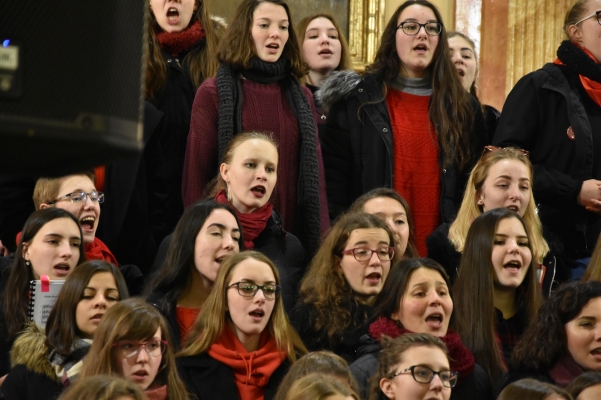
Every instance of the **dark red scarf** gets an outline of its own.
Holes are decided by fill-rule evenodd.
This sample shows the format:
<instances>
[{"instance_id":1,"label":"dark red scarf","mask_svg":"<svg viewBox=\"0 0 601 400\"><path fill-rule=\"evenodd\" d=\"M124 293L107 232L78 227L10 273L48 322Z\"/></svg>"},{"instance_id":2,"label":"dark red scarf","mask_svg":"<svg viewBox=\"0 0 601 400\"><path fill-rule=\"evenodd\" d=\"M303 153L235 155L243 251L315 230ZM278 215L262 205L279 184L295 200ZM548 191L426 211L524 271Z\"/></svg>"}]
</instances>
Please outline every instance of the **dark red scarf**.
<instances>
[{"instance_id":1,"label":"dark red scarf","mask_svg":"<svg viewBox=\"0 0 601 400\"><path fill-rule=\"evenodd\" d=\"M597 80L601 67L599 62L591 52L587 49L574 42L563 42L558 51L558 57L554 62L555 65L569 66L573 68L579 67L583 69L596 69L597 73ZM590 78L581 73L579 76L581 82L589 97L599 106L601 106L601 82ZM581 50L586 56L581 56L585 61L578 60L578 51L571 48L570 44L576 48ZM585 58L587 56L595 63L592 63ZM571 62L578 65L573 65L565 64ZM581 64L592 64L590 65L580 65Z\"/></svg>"},{"instance_id":2,"label":"dark red scarf","mask_svg":"<svg viewBox=\"0 0 601 400\"><path fill-rule=\"evenodd\" d=\"M87 260L103 260L112 263L116 266L118 266L117 260L107 246L97 237L95 237L93 242L89 244L85 244L85 252Z\"/></svg>"},{"instance_id":3,"label":"dark red scarf","mask_svg":"<svg viewBox=\"0 0 601 400\"><path fill-rule=\"evenodd\" d=\"M159 45L173 56L177 56L182 52L190 49L201 40L205 37L205 31L198 19L194 23L184 30L180 32L169 33L164 31L159 32L156 35Z\"/></svg>"},{"instance_id":4,"label":"dark red scarf","mask_svg":"<svg viewBox=\"0 0 601 400\"><path fill-rule=\"evenodd\" d=\"M557 386L564 388L574 379L584 373L584 371L575 361L572 356L568 354L561 357L553 367L549 370L549 374Z\"/></svg>"},{"instance_id":5,"label":"dark red scarf","mask_svg":"<svg viewBox=\"0 0 601 400\"><path fill-rule=\"evenodd\" d=\"M462 343L458 334L449 330L446 336L440 337L447 347L451 370L459 372L459 382L467 377L473 372L475 361L472 354ZM369 326L369 335L376 340L381 340L382 335L388 336L392 338L398 337L406 333L415 333L411 331L400 327L391 319L385 317L381 317Z\"/></svg>"},{"instance_id":6,"label":"dark red scarf","mask_svg":"<svg viewBox=\"0 0 601 400\"><path fill-rule=\"evenodd\" d=\"M218 192L215 198L217 202L230 205L237 213L237 215L242 225L245 249L254 249L254 241L265 228L268 220L272 217L273 206L268 202L260 208L250 213L246 214L238 212L228 199L225 193L225 189Z\"/></svg>"}]
</instances>

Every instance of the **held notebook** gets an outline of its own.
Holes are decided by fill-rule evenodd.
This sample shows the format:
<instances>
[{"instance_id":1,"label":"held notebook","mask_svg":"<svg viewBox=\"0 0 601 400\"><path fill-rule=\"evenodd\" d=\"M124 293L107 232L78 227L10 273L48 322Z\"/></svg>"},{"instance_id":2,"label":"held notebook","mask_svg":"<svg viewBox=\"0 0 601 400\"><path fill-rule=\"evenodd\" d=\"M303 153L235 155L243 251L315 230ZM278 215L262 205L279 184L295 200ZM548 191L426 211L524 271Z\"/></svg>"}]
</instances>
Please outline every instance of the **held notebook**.
<instances>
[{"instance_id":1,"label":"held notebook","mask_svg":"<svg viewBox=\"0 0 601 400\"><path fill-rule=\"evenodd\" d=\"M48 276L42 275L39 280L34 280L30 281L30 293L29 308L28 312L30 320L34 322L41 327L45 328L48 317L53 306L64 283L64 280L56 280L50 281Z\"/></svg>"}]
</instances>

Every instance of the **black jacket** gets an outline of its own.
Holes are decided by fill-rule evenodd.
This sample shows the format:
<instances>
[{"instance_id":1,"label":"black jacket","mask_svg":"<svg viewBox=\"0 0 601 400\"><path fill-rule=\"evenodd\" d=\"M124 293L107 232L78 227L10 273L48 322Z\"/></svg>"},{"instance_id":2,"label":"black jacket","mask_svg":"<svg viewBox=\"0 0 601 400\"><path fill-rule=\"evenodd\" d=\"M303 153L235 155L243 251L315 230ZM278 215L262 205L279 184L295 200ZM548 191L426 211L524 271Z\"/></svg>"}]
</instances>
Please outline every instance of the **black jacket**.
<instances>
[{"instance_id":1,"label":"black jacket","mask_svg":"<svg viewBox=\"0 0 601 400\"><path fill-rule=\"evenodd\" d=\"M382 83L368 73L362 80L353 71L337 73L322 85L320 100L324 100L324 105L329 111L322 137L322 151L326 176L328 200L331 220L348 208L356 198L374 188L385 187L391 188L393 184L393 137L389 114L382 90ZM447 156L441 149L439 159L441 182L440 210L442 222L451 222L454 218L461 202L465 186L471 169L478 159L479 153L486 141L486 133L481 109L474 97L470 96L472 109L475 116L474 128L472 132L472 160L461 172L455 164L443 167Z\"/></svg>"},{"instance_id":2,"label":"black jacket","mask_svg":"<svg viewBox=\"0 0 601 400\"><path fill-rule=\"evenodd\" d=\"M202 353L194 356L184 357L176 359L179 374L184 382L189 393L197 396L199 400L215 399L226 400L239 400L240 398L238 394L233 371L226 365L212 358L206 353ZM271 376L265 390L265 400L272 400L280 383L288 371L290 365L288 361L285 361L277 368Z\"/></svg>"},{"instance_id":3,"label":"black jacket","mask_svg":"<svg viewBox=\"0 0 601 400\"><path fill-rule=\"evenodd\" d=\"M547 63L543 68L529 74L520 79L508 96L492 144L499 146L515 146L528 150L534 169L533 194L539 206L539 215L544 226L564 242L565 257L572 259L589 257L601 230L601 217L576 204L583 181L590 179L601 179L601 141L592 139L601 131L601 108L595 104L584 90L577 75L571 76L562 67ZM574 139L568 131L571 126Z\"/></svg>"},{"instance_id":4,"label":"black jacket","mask_svg":"<svg viewBox=\"0 0 601 400\"><path fill-rule=\"evenodd\" d=\"M344 358L349 364L356 360L361 337L366 334L374 312L374 308L365 304L354 301L346 306L351 315L351 322L347 329L330 340L325 330L321 329L317 330L315 327L316 309L311 305L305 304L299 301L290 315L290 321L299 334L301 339L309 351L328 350Z\"/></svg>"},{"instance_id":5,"label":"black jacket","mask_svg":"<svg viewBox=\"0 0 601 400\"><path fill-rule=\"evenodd\" d=\"M368 335L364 335L361 339L361 345L358 350L358 354L359 358L349 366L351 372L359 385L361 399L367 400L369 396L369 379L376 374L378 366L381 347L380 342L372 338ZM451 392L451 400L469 400L473 399L484 400L494 400L495 397L486 372L476 363L473 372L467 377L463 378Z\"/></svg>"},{"instance_id":6,"label":"black jacket","mask_svg":"<svg viewBox=\"0 0 601 400\"><path fill-rule=\"evenodd\" d=\"M176 316L176 311L177 301L169 301L163 293L158 292L154 292L147 297L146 301L150 304L156 307L166 320L167 325L174 352L178 352L181 348L180 331Z\"/></svg>"}]
</instances>

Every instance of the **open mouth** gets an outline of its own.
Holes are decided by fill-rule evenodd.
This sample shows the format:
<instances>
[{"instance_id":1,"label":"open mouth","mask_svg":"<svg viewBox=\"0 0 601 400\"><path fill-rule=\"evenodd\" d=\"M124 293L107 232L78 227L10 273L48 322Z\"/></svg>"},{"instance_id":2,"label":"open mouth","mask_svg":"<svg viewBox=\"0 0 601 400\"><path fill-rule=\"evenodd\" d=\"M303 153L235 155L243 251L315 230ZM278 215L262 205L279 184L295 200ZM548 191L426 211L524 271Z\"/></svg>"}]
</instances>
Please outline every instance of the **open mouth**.
<instances>
[{"instance_id":1,"label":"open mouth","mask_svg":"<svg viewBox=\"0 0 601 400\"><path fill-rule=\"evenodd\" d=\"M322 50L317 54L322 55L331 55L334 53L329 49L323 49L325 50Z\"/></svg>"},{"instance_id":2,"label":"open mouth","mask_svg":"<svg viewBox=\"0 0 601 400\"><path fill-rule=\"evenodd\" d=\"M103 316L105 314L101 313L98 313L94 315L91 319L91 320L95 320L99 321Z\"/></svg>"},{"instance_id":3,"label":"open mouth","mask_svg":"<svg viewBox=\"0 0 601 400\"><path fill-rule=\"evenodd\" d=\"M465 75L465 71L464 71L460 69L459 68L458 73L459 73L460 77L464 77Z\"/></svg>"},{"instance_id":4,"label":"open mouth","mask_svg":"<svg viewBox=\"0 0 601 400\"><path fill-rule=\"evenodd\" d=\"M427 51L428 49L426 45L422 44L419 44L413 48L415 49L413 50L418 51Z\"/></svg>"},{"instance_id":5,"label":"open mouth","mask_svg":"<svg viewBox=\"0 0 601 400\"><path fill-rule=\"evenodd\" d=\"M516 271L520 269L522 265L521 264L519 261L515 260L505 263L503 267L506 269L514 270Z\"/></svg>"},{"instance_id":6,"label":"open mouth","mask_svg":"<svg viewBox=\"0 0 601 400\"><path fill-rule=\"evenodd\" d=\"M219 264L220 264L225 260L226 256L220 256L222 257L215 258L215 262Z\"/></svg>"},{"instance_id":7,"label":"open mouth","mask_svg":"<svg viewBox=\"0 0 601 400\"><path fill-rule=\"evenodd\" d=\"M266 46L271 52L277 52L279 50L280 46L277 44L273 43Z\"/></svg>"},{"instance_id":8,"label":"open mouth","mask_svg":"<svg viewBox=\"0 0 601 400\"><path fill-rule=\"evenodd\" d=\"M519 210L519 208L515 205L509 205L511 206L507 206L506 208L511 210L517 213Z\"/></svg>"},{"instance_id":9,"label":"open mouth","mask_svg":"<svg viewBox=\"0 0 601 400\"><path fill-rule=\"evenodd\" d=\"M252 311L248 314L251 315L252 317L259 318L263 318L265 314L263 310L261 309L257 309Z\"/></svg>"},{"instance_id":10,"label":"open mouth","mask_svg":"<svg viewBox=\"0 0 601 400\"><path fill-rule=\"evenodd\" d=\"M70 267L68 264L64 263L60 263L54 266L54 268L55 272L59 275L65 275L69 273Z\"/></svg>"},{"instance_id":11,"label":"open mouth","mask_svg":"<svg viewBox=\"0 0 601 400\"><path fill-rule=\"evenodd\" d=\"M262 196L265 195L266 191L265 187L260 185L258 186L253 187L249 190L255 194Z\"/></svg>"},{"instance_id":12,"label":"open mouth","mask_svg":"<svg viewBox=\"0 0 601 400\"><path fill-rule=\"evenodd\" d=\"M381 280L382 277L380 273L376 272L375 272L366 276L366 278L365 278L369 283L374 284L378 284Z\"/></svg>"},{"instance_id":13,"label":"open mouth","mask_svg":"<svg viewBox=\"0 0 601 400\"><path fill-rule=\"evenodd\" d=\"M95 217L91 216L86 216L88 217L85 217L80 220L80 224L82 227L83 228L88 230L92 230L94 229L95 219L96 221Z\"/></svg>"},{"instance_id":14,"label":"open mouth","mask_svg":"<svg viewBox=\"0 0 601 400\"><path fill-rule=\"evenodd\" d=\"M175 20L178 16L179 18L179 12L176 8L172 7L168 9L167 14L168 19L173 20L171 19Z\"/></svg>"},{"instance_id":15,"label":"open mouth","mask_svg":"<svg viewBox=\"0 0 601 400\"><path fill-rule=\"evenodd\" d=\"M590 353L592 355L596 357L601 357L601 348L595 348L597 349L593 349Z\"/></svg>"},{"instance_id":16,"label":"open mouth","mask_svg":"<svg viewBox=\"0 0 601 400\"><path fill-rule=\"evenodd\" d=\"M428 323L430 323L430 325L439 326L441 325L444 319L443 315L439 313L434 313L426 317L425 321Z\"/></svg>"},{"instance_id":17,"label":"open mouth","mask_svg":"<svg viewBox=\"0 0 601 400\"><path fill-rule=\"evenodd\" d=\"M144 379L149 375L147 371L141 370L142 371L138 371L133 374L133 377L139 380L143 380Z\"/></svg>"}]
</instances>

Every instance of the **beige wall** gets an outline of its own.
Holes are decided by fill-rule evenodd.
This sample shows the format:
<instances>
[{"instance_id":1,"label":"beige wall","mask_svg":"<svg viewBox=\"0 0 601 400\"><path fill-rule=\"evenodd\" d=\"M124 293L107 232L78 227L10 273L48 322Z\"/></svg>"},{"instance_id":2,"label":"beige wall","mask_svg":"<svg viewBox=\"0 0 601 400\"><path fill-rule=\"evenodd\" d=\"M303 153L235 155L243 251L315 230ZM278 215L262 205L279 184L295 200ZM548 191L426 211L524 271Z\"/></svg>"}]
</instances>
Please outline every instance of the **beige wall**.
<instances>
[{"instance_id":1,"label":"beige wall","mask_svg":"<svg viewBox=\"0 0 601 400\"><path fill-rule=\"evenodd\" d=\"M451 0L430 0L437 7L441 14L443 19L443 23L447 30L453 30L455 22L454 18L455 14L455 1ZM396 10L405 0L386 0L385 16L385 23L387 23Z\"/></svg>"}]
</instances>

